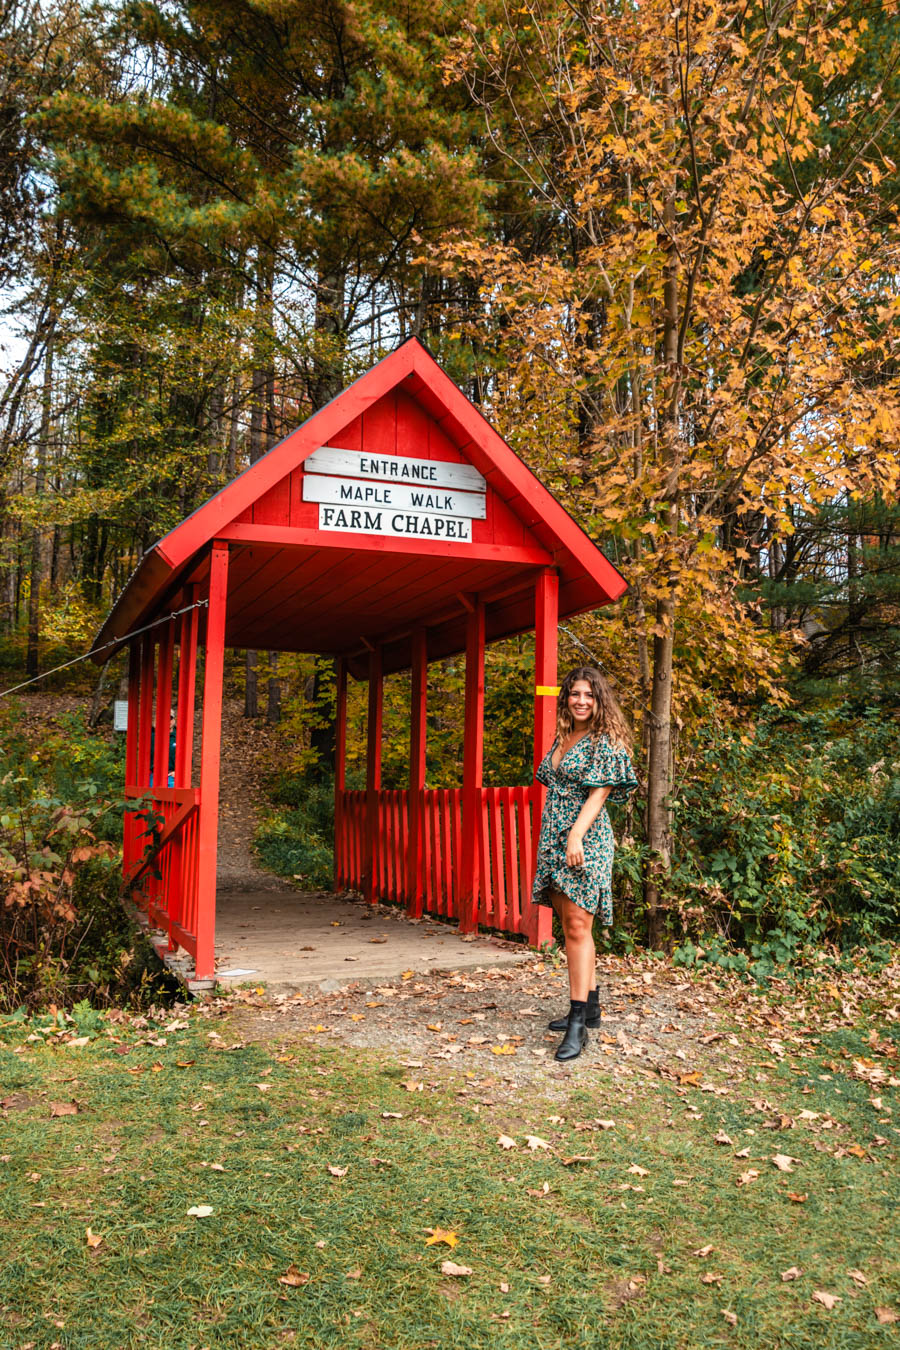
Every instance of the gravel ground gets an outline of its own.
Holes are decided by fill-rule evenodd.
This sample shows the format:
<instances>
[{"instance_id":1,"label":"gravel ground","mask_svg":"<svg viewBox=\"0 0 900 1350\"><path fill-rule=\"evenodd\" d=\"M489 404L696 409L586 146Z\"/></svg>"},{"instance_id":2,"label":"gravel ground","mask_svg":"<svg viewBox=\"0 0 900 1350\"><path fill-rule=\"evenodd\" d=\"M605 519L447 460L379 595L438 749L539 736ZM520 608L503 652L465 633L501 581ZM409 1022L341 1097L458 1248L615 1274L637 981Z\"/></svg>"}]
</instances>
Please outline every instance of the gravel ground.
<instances>
[{"instance_id":1,"label":"gravel ground","mask_svg":"<svg viewBox=\"0 0 900 1350\"><path fill-rule=\"evenodd\" d=\"M719 1092L717 1085L701 1082L710 1074L727 1081L732 1055L728 1032L721 1029L721 992L701 990L667 966L648 969L648 962L603 957L599 964L602 1025L589 1033L589 1042L580 1059L563 1066L552 1057L560 1036L547 1030L547 1021L567 1007L567 984L563 961L538 958L521 966L443 972L374 984L360 982L336 992L268 998L246 990L209 1004L209 1013L229 1011L246 1039L285 1042L304 1037L387 1054L415 1073L442 1076L448 1071L481 1078L514 1091L529 1083L601 1074L662 1076Z\"/></svg>"}]
</instances>

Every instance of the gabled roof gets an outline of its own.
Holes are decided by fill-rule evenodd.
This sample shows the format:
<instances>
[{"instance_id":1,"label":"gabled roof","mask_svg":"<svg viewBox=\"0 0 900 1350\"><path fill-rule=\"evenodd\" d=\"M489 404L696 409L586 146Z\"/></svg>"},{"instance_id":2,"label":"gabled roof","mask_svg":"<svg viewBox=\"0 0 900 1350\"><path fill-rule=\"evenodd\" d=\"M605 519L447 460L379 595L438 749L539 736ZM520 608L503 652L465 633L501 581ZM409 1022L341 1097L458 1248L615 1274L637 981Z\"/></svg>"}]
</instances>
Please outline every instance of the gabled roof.
<instances>
[{"instance_id":1,"label":"gabled roof","mask_svg":"<svg viewBox=\"0 0 900 1350\"><path fill-rule=\"evenodd\" d=\"M373 554L393 567L425 557L445 578L445 596L505 586L509 601L499 600L491 638L526 629L532 624L514 598L516 575L550 565L560 572L560 617L608 604L625 593L626 581L588 536L443 371L418 340L411 338L354 382L173 529L145 554L94 640L93 651L165 612L186 579L202 579L205 552L215 538L230 538L236 548L254 548L257 561L268 548L270 575L277 573L277 555L290 550L295 565L298 555L325 550L337 566L350 555ZM341 433L392 392L414 401L464 461L470 462L487 481L487 489L522 526L524 544L518 547L443 542L424 546L415 540L329 533L253 522L253 509L321 447L341 443ZM301 645L277 644L283 650L334 651L334 638L323 630L324 646L315 646L310 627L315 612L301 609L309 589L298 585L293 592L303 630ZM269 645L272 635L255 624L251 605L244 620L225 636L233 646ZM380 637L356 600L346 613L345 633L354 622L365 625L352 638ZM439 612L422 597L421 612L408 609L415 622L435 622Z\"/></svg>"}]
</instances>

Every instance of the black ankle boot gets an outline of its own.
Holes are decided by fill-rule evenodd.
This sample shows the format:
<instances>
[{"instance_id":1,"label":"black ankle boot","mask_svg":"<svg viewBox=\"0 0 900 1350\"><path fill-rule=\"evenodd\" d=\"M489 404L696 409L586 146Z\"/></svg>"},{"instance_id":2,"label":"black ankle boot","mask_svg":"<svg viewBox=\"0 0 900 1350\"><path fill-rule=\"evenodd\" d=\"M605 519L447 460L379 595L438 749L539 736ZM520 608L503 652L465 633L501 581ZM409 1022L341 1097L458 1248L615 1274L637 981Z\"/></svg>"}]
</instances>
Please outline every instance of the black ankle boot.
<instances>
[{"instance_id":1,"label":"black ankle boot","mask_svg":"<svg viewBox=\"0 0 900 1350\"><path fill-rule=\"evenodd\" d=\"M586 1021L586 1002L572 1001L570 1005L570 1011L567 1021L566 1031L562 1041L555 1054L556 1060L561 1061L571 1060L579 1056L587 1040Z\"/></svg>"},{"instance_id":2,"label":"black ankle boot","mask_svg":"<svg viewBox=\"0 0 900 1350\"><path fill-rule=\"evenodd\" d=\"M593 1030L601 1025L599 1006L599 991L596 987L588 992L585 1026ZM551 1021L548 1025L548 1029L554 1031L565 1031L568 1024L568 1013Z\"/></svg>"}]
</instances>

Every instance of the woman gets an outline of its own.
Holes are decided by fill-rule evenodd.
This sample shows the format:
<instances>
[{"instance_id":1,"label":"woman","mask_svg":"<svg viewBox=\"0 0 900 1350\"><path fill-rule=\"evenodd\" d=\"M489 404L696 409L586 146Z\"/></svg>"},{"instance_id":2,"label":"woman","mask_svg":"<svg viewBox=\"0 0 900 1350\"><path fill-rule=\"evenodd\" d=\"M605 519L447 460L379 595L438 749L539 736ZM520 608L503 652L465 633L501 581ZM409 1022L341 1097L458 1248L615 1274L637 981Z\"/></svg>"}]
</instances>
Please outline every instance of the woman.
<instances>
[{"instance_id":1,"label":"woman","mask_svg":"<svg viewBox=\"0 0 900 1350\"><path fill-rule=\"evenodd\" d=\"M578 667L564 678L558 698L556 739L535 774L548 790L541 823L533 902L553 906L561 921L565 938L571 1000L569 1015L550 1023L550 1029L566 1031L555 1058L563 1061L579 1056L587 1038L586 1027L600 1025L592 923L598 911L605 926L612 923L611 873L615 845L606 807L607 800L624 803L637 786L630 758L630 732L616 700L604 677L593 667Z\"/></svg>"}]
</instances>

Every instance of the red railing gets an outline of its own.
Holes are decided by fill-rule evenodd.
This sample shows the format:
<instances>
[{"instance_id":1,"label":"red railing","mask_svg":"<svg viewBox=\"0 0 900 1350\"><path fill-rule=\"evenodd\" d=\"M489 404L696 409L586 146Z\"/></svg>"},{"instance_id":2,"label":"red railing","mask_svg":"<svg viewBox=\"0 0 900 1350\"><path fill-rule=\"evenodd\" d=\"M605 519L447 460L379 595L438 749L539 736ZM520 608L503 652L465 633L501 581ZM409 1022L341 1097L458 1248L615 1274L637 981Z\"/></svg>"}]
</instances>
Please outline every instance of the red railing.
<instances>
[{"instance_id":1,"label":"red railing","mask_svg":"<svg viewBox=\"0 0 900 1350\"><path fill-rule=\"evenodd\" d=\"M480 789L481 812L478 833L478 922L511 934L527 931L524 919L529 907L533 872L533 816L537 786ZM382 791L376 794L374 850L368 828L368 797L365 791L338 793L335 841L337 886L362 890L366 884L370 855L374 854L374 898L410 904L412 899L409 872L410 791ZM419 794L417 815L420 834L420 885L424 911L448 918L459 918L461 897L463 793L460 789L428 789Z\"/></svg>"},{"instance_id":2,"label":"red railing","mask_svg":"<svg viewBox=\"0 0 900 1350\"><path fill-rule=\"evenodd\" d=\"M167 934L169 948L182 947L196 959L197 949L198 858L199 852L198 810L200 794L197 788L140 788L128 785L125 797L142 799L141 808L126 813L124 835L123 890L147 915L150 922Z\"/></svg>"}]
</instances>

